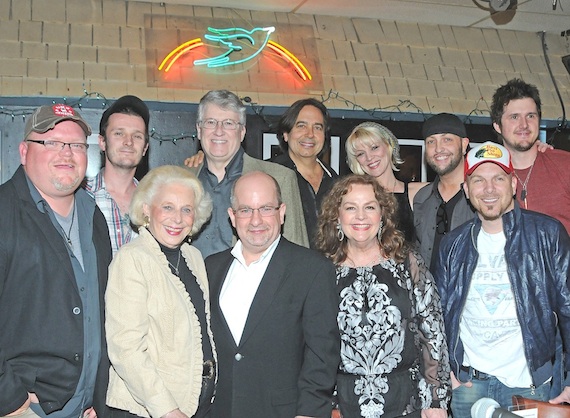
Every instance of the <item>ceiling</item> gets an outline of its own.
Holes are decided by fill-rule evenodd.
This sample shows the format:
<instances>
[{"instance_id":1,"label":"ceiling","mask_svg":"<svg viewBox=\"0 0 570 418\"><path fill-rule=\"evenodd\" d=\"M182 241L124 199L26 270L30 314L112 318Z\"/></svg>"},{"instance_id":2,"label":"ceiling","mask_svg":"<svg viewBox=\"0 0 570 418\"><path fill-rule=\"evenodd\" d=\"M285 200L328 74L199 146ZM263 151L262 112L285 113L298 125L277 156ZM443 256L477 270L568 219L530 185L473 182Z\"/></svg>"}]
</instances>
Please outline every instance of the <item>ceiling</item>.
<instances>
[{"instance_id":1,"label":"ceiling","mask_svg":"<svg viewBox=\"0 0 570 418\"><path fill-rule=\"evenodd\" d=\"M292 13L352 17L376 18L381 20L451 25L465 27L490 28L538 32L565 33L566 37L570 36L570 0L509 0L518 3L513 10L491 14L489 0L246 0L169 0L165 1L151 0L138 0L161 4L177 4Z\"/></svg>"}]
</instances>

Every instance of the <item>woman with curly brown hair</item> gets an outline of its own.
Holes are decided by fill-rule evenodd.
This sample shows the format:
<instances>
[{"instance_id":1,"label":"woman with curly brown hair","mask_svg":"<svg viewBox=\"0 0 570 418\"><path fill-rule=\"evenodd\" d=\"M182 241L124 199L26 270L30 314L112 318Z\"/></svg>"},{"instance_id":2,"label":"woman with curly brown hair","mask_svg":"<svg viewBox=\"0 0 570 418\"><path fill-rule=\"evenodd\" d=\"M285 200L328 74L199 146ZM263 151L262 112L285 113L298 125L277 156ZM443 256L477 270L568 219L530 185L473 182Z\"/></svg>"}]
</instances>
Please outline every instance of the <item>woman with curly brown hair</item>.
<instances>
[{"instance_id":1,"label":"woman with curly brown hair","mask_svg":"<svg viewBox=\"0 0 570 418\"><path fill-rule=\"evenodd\" d=\"M341 336L341 360L337 382L339 405L344 418L367 417L395 417L406 415L411 417L446 418L450 394L448 353L439 298L433 279L420 255L406 244L403 234L395 226L397 204L392 194L384 190L373 177L366 175L350 175L338 180L322 204L317 235L317 247L336 264L336 280L340 298L337 320Z\"/></svg>"}]
</instances>

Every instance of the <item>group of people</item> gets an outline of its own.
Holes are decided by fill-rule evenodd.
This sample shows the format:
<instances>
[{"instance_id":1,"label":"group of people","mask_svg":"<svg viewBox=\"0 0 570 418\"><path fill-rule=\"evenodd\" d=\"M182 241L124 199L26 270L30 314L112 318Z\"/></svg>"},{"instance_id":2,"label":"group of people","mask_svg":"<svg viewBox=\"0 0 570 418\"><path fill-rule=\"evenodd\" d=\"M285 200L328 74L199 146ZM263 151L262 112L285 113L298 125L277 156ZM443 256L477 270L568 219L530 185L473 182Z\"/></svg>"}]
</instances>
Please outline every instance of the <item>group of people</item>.
<instances>
[{"instance_id":1,"label":"group of people","mask_svg":"<svg viewBox=\"0 0 570 418\"><path fill-rule=\"evenodd\" d=\"M330 117L325 105L314 99L299 100L286 110L276 127L283 154L268 163L249 156L240 145L246 134L246 108L236 95L226 90L209 91L199 103L196 127L203 153L186 160L186 168L168 165L154 168L138 182L133 176L149 146L149 110L136 96L123 96L103 113L98 137L105 164L96 177L84 180L90 127L74 109L64 104L41 106L28 118L20 149L21 167L0 189L0 368L0 417L222 418L329 417L336 402L344 418L373 417L469 418L475 401L488 396L508 408L513 394L559 403L570 402L570 361L564 361L570 346L570 158L566 152L537 146L542 105L536 88L516 78L496 90L490 116L501 141L470 146L465 126L457 116L442 112L424 122L425 159L438 175L433 183L405 183L396 178L401 160L397 138L378 122L364 122L355 127L345 142L347 158L352 174L340 177L321 159L329 141Z\"/></svg>"}]
</instances>

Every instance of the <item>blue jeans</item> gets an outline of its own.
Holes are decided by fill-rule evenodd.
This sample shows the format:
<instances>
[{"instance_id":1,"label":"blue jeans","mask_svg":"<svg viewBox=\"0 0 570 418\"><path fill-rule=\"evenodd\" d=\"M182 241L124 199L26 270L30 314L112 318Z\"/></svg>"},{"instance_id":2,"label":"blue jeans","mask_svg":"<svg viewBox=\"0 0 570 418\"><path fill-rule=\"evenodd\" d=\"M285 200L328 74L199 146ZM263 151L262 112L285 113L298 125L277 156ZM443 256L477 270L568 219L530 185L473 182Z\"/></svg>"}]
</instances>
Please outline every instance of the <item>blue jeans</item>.
<instances>
[{"instance_id":1,"label":"blue jeans","mask_svg":"<svg viewBox=\"0 0 570 418\"><path fill-rule=\"evenodd\" d=\"M502 408L509 409L512 405L512 395L519 395L527 398L545 401L549 401L550 386L550 382L545 383L533 389L529 387L525 388L510 388L501 383L497 378L490 376L485 380L472 379L473 387L468 387L462 385L452 391L451 410L453 418L471 418L471 406L478 400L482 398L491 398L498 402Z\"/></svg>"}]
</instances>

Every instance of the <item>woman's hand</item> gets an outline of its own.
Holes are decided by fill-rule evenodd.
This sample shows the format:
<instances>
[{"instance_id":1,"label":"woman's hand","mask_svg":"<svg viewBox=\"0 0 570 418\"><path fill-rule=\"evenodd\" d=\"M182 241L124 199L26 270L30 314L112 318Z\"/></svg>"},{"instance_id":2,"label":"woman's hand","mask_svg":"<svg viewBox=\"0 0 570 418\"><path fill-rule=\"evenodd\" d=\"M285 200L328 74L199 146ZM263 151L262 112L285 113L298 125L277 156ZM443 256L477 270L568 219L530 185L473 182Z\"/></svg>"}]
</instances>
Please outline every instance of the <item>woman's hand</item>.
<instances>
[{"instance_id":1,"label":"woman's hand","mask_svg":"<svg viewBox=\"0 0 570 418\"><path fill-rule=\"evenodd\" d=\"M537 144L537 149L538 151L543 153L547 151L547 150L554 149L554 148L552 145L544 143L540 141L537 141L538 145Z\"/></svg>"},{"instance_id":2,"label":"woman's hand","mask_svg":"<svg viewBox=\"0 0 570 418\"><path fill-rule=\"evenodd\" d=\"M448 415L446 410L445 409L437 408L430 408L421 411L421 418L447 418Z\"/></svg>"},{"instance_id":3,"label":"woman's hand","mask_svg":"<svg viewBox=\"0 0 570 418\"><path fill-rule=\"evenodd\" d=\"M470 387L474 384L470 381L463 383L461 382L457 379L456 378L453 372L451 372L450 374L451 382L452 391L462 385L467 386L465 387Z\"/></svg>"},{"instance_id":4,"label":"woman's hand","mask_svg":"<svg viewBox=\"0 0 570 418\"><path fill-rule=\"evenodd\" d=\"M189 418L189 417L178 409L176 409L174 410L169 412L161 417L162 418Z\"/></svg>"},{"instance_id":5,"label":"woman's hand","mask_svg":"<svg viewBox=\"0 0 570 418\"><path fill-rule=\"evenodd\" d=\"M97 418L97 415L95 409L92 407L84 411L83 418Z\"/></svg>"},{"instance_id":6,"label":"woman's hand","mask_svg":"<svg viewBox=\"0 0 570 418\"><path fill-rule=\"evenodd\" d=\"M203 151L200 150L194 155L185 159L184 164L186 166L190 168L196 168L202 163L204 159L204 155Z\"/></svg>"},{"instance_id":7,"label":"woman's hand","mask_svg":"<svg viewBox=\"0 0 570 418\"><path fill-rule=\"evenodd\" d=\"M34 393L28 393L28 398L21 407L20 407L16 410L6 415L8 417L12 416L16 416L22 414L28 409L29 409L31 403L39 403L39 401L36 394Z\"/></svg>"},{"instance_id":8,"label":"woman's hand","mask_svg":"<svg viewBox=\"0 0 570 418\"><path fill-rule=\"evenodd\" d=\"M549 402L553 404L570 403L570 387L566 385L560 395L553 399L549 400Z\"/></svg>"}]
</instances>

